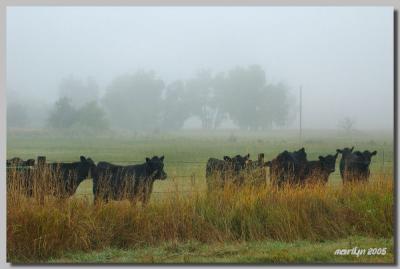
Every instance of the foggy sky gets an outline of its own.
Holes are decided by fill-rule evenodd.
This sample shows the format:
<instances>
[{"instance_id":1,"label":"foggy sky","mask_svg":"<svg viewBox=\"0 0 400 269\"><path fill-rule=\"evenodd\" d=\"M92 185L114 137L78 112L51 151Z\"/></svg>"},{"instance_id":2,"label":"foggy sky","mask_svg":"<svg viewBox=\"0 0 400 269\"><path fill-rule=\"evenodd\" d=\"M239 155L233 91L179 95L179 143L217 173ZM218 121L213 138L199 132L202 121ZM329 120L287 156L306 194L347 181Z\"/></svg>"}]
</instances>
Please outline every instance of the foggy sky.
<instances>
[{"instance_id":1,"label":"foggy sky","mask_svg":"<svg viewBox=\"0 0 400 269\"><path fill-rule=\"evenodd\" d=\"M266 72L269 82L285 82L297 99L299 86L303 85L303 128L336 128L339 120L347 116L356 119L356 128L362 129L377 128L393 128L393 9L387 7L185 7L7 7L7 91L17 91L35 100L54 102L58 96L58 85L62 79L71 75L84 79L91 77L96 80L102 91L118 75L134 72L139 69L152 69L167 83L177 79L191 78L200 69L207 68L215 72L226 71L236 66L261 65Z\"/></svg>"}]
</instances>

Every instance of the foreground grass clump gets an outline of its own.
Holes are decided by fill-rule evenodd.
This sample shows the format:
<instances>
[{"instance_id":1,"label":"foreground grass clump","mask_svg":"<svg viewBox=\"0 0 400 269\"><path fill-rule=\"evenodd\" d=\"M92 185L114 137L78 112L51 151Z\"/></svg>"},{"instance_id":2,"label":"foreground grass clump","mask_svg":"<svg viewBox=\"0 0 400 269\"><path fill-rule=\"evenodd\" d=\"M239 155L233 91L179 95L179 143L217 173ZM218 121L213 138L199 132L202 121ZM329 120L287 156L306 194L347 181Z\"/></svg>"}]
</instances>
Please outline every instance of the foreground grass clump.
<instances>
[{"instance_id":1,"label":"foreground grass clump","mask_svg":"<svg viewBox=\"0 0 400 269\"><path fill-rule=\"evenodd\" d=\"M313 186L302 188L288 188L281 190L274 189L267 185L256 187L247 186L240 189L232 187L210 193L195 193L188 195L173 193L161 199L154 199L145 207L124 201L93 205L91 201L74 197L70 199L59 199L52 197L30 198L14 193L7 193L7 256L9 262L40 262L63 256L66 252L85 252L109 249L123 249L156 246L168 242L182 243L192 241L207 244L227 242L235 243L271 240L290 242L301 240L316 242L358 236L373 238L393 238L393 185L391 181L375 178L369 183L335 187Z\"/></svg>"}]
</instances>

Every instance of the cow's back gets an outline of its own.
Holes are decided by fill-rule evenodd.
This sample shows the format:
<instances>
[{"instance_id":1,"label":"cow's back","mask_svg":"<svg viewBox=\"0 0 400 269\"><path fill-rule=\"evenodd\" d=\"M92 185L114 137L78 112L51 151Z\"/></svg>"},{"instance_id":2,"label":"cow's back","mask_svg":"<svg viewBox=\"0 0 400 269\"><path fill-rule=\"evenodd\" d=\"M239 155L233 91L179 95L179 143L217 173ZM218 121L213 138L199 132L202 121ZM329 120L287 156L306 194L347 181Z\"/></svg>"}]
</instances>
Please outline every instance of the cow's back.
<instances>
[{"instance_id":1,"label":"cow's back","mask_svg":"<svg viewBox=\"0 0 400 269\"><path fill-rule=\"evenodd\" d=\"M327 177L330 176L325 173L324 172L320 161L308 161L307 164L306 174L305 175L302 183L323 183L327 182Z\"/></svg>"},{"instance_id":2,"label":"cow's back","mask_svg":"<svg viewBox=\"0 0 400 269\"><path fill-rule=\"evenodd\" d=\"M354 153L350 153L341 158L340 166L341 178L342 176L343 183L359 179L361 177L363 177L363 169L361 169L360 165L361 157Z\"/></svg>"},{"instance_id":3,"label":"cow's back","mask_svg":"<svg viewBox=\"0 0 400 269\"><path fill-rule=\"evenodd\" d=\"M207 160L206 171L206 177L210 177L211 176L217 171L222 171L224 168L224 163L225 161L214 158L209 158L208 162Z\"/></svg>"},{"instance_id":4,"label":"cow's back","mask_svg":"<svg viewBox=\"0 0 400 269\"><path fill-rule=\"evenodd\" d=\"M208 188L208 190L212 190L216 187L223 187L226 175L228 168L226 161L217 159L215 158L211 158L207 161L206 170L206 180Z\"/></svg>"}]
</instances>

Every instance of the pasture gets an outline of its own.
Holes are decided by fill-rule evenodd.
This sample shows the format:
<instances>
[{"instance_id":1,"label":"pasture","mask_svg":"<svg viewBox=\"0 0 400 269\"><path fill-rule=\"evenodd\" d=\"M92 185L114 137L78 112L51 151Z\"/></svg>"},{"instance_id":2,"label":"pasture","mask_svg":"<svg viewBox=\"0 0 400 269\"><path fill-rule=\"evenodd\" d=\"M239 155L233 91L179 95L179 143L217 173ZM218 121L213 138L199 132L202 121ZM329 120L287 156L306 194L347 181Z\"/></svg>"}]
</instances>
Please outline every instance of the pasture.
<instances>
[{"instance_id":1,"label":"pasture","mask_svg":"<svg viewBox=\"0 0 400 269\"><path fill-rule=\"evenodd\" d=\"M9 133L7 140L7 159L17 156L23 159L32 158L36 159L37 155L45 155L48 161L63 161L68 162L77 161L80 155L91 157L95 162L106 161L123 165L143 163L146 157L151 157L155 155L165 155L165 170L168 175L168 181L156 181L154 193L174 190L187 191L191 190L193 181L197 190L205 190L205 166L209 157L221 158L225 155L245 154L250 153L250 158L256 161L258 153L265 153L265 160L270 160L284 150L296 150L301 147L305 146L308 160L317 160L319 155L334 154L336 149L354 145L356 150L372 149L378 151L371 164L371 172L382 174L392 173L393 165L393 147L392 134L388 132L362 133L356 134L352 137L341 134L336 131L308 131L303 134L303 142L299 142L297 132L289 131L285 132L279 131L264 133L255 133L218 131L210 133L189 131L176 134L124 136L90 137L76 137L68 138L61 136L37 133ZM78 191L79 194L91 194L91 184L89 180L82 183ZM336 170L330 177L329 184L336 184L341 183L338 164Z\"/></svg>"},{"instance_id":2,"label":"pasture","mask_svg":"<svg viewBox=\"0 0 400 269\"><path fill-rule=\"evenodd\" d=\"M149 255L156 258L147 260L141 253L175 250L168 245L175 244L184 249L191 244L196 245L196 250L209 247L221 249L221 242L226 242L226 249L237 249L236 256L227 255L220 259L208 253L204 259L184 259L180 256L169 261L176 262L246 262L285 262L285 249L296 244L300 246L326 242L321 249L330 249L329 244L348 247L348 237L360 236L358 247L389 247L389 255L377 257L360 257L359 262L393 262L393 225L392 221L393 191L393 149L392 132L361 132L348 136L336 131L305 131L301 143L296 132L273 131L266 133L230 132L224 131L207 132L186 131L177 133L144 135L112 135L100 137L70 137L42 132L9 131L7 139L7 158L18 156L24 159L45 155L48 161L76 162L81 154L91 158L96 162L105 161L123 165L143 163L146 157L165 155L165 171L168 175L167 181L155 181L152 198L148 207L133 207L123 201L97 207L92 206L92 183L90 179L83 181L74 196L66 201L46 200L45 206L22 199L8 204L8 260L14 262L41 261L39 262L76 261L89 262L86 258L74 258L93 251L101 251L121 256L123 251L136 253L123 260L130 262L153 262L169 260L158 260L156 254ZM259 189L247 188L238 191L226 190L213 197L206 196L205 167L208 158L250 153L250 158L255 160L258 153L265 153L265 160L270 160L284 150L294 150L305 146L308 160L317 160L319 155L335 154L337 148L341 148L354 145L357 150L378 150L371 163L371 182L366 186L355 186L350 192L342 188L337 159L336 170L329 178L328 186L308 189L298 189L275 192L268 186ZM287 256L286 262L358 262L352 257L336 257L326 251L307 259L307 251ZM251 247L260 246L273 251L278 257L263 256L261 250L253 259L248 255L240 256L240 250L247 244ZM25 239L24 245L17 242Z\"/></svg>"}]
</instances>

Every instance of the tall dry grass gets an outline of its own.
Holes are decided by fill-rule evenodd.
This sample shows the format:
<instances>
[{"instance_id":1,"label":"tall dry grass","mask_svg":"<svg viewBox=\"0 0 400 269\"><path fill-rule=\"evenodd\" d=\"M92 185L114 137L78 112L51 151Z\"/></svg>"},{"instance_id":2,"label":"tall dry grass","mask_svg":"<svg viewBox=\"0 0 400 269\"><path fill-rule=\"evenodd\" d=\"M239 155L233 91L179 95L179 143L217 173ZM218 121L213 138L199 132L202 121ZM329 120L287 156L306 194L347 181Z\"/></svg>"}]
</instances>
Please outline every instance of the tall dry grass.
<instances>
[{"instance_id":1,"label":"tall dry grass","mask_svg":"<svg viewBox=\"0 0 400 269\"><path fill-rule=\"evenodd\" d=\"M65 251L89 251L102 249L107 247L128 248L156 244L167 241L183 242L189 240L197 240L202 242L256 240L275 240L290 241L302 239L314 241L332 240L352 235L375 237L393 237L393 181L375 177L367 184L349 184L345 186L332 187L316 185L303 188L286 188L279 190L273 188L266 184L258 186L244 186L239 189L233 186L228 186L224 189L208 193L201 192L189 194L173 193L162 199L153 199L145 206L125 200L93 204L91 200L74 197L65 199L52 195L34 195L28 198L20 187L12 185L21 180L15 180L16 174L9 173L8 180L7 207L7 257L9 262L38 262L62 255Z\"/></svg>"}]
</instances>

